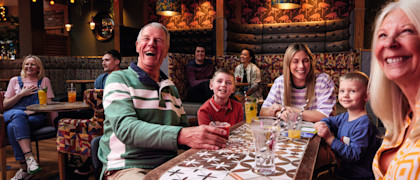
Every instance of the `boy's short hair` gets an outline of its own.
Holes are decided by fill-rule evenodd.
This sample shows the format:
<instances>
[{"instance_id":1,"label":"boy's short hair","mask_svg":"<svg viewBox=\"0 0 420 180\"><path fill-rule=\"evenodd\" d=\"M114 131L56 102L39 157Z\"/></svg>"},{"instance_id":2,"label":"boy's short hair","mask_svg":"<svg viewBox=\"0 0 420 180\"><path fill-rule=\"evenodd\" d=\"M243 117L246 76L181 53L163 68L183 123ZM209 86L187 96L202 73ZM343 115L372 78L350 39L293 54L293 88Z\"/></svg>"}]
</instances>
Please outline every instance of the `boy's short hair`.
<instances>
[{"instance_id":1,"label":"boy's short hair","mask_svg":"<svg viewBox=\"0 0 420 180\"><path fill-rule=\"evenodd\" d=\"M214 79L216 75L220 73L224 73L230 75L234 80L234 74L230 71L225 68L220 68L218 69L217 69L213 75L212 80Z\"/></svg>"},{"instance_id":2,"label":"boy's short hair","mask_svg":"<svg viewBox=\"0 0 420 180\"><path fill-rule=\"evenodd\" d=\"M340 81L343 80L356 80L360 81L364 86L365 84L365 87L367 87L369 82L369 77L364 73L360 71L355 71L353 72L349 72L340 77Z\"/></svg>"}]
</instances>

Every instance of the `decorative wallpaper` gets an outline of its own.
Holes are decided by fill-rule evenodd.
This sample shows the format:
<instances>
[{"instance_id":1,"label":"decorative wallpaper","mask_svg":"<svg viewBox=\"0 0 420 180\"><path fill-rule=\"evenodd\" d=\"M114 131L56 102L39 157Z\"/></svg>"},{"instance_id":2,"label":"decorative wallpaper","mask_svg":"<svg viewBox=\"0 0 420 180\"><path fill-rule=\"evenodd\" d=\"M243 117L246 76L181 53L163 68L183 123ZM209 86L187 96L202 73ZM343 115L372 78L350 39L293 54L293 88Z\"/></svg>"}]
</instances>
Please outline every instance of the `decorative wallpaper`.
<instances>
[{"instance_id":1,"label":"decorative wallpaper","mask_svg":"<svg viewBox=\"0 0 420 180\"><path fill-rule=\"evenodd\" d=\"M216 16L215 0L181 0L181 15L169 17L165 16L160 16L156 14L156 0L150 0L148 6L150 14L149 18L150 22L157 22L161 23L166 26L169 30L186 29L213 29L213 22Z\"/></svg>"},{"instance_id":2,"label":"decorative wallpaper","mask_svg":"<svg viewBox=\"0 0 420 180\"><path fill-rule=\"evenodd\" d=\"M257 24L280 23L302 22L313 21L318 21L340 19L348 18L350 13L354 7L354 0L301 0L301 8L296 9L292 10L282 10L275 8L271 8L271 0L242 0L242 7L241 22L237 22L243 24ZM236 22L234 13L236 7L234 5L234 0L227 0L225 8L225 13L224 15L227 20Z\"/></svg>"}]
</instances>

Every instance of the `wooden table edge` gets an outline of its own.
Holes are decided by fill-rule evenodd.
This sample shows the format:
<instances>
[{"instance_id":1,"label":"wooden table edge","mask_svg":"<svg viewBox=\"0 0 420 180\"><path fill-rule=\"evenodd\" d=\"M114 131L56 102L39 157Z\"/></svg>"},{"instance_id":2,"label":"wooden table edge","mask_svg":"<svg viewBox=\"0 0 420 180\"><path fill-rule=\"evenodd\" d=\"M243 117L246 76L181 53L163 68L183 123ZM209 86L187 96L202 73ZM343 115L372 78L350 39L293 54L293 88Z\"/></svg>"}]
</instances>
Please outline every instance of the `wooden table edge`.
<instances>
[{"instance_id":1,"label":"wooden table edge","mask_svg":"<svg viewBox=\"0 0 420 180\"><path fill-rule=\"evenodd\" d=\"M299 165L295 176L294 179L301 180L310 180L312 179L313 173L315 166L321 140L321 139L322 138L317 135L315 135L309 142L307 146L302 159Z\"/></svg>"},{"instance_id":2,"label":"wooden table edge","mask_svg":"<svg viewBox=\"0 0 420 180\"><path fill-rule=\"evenodd\" d=\"M75 109L71 108L67 109L47 109L43 110L31 108L31 106L38 105L40 104L33 104L31 105L26 106L26 110L33 111L41 113L48 112L62 112L73 111L87 109L91 109L91 108L87 103L85 107L79 107ZM82 101L75 101L78 103L85 103ZM52 105L51 105L49 106L54 106ZM47 104L46 106L48 106Z\"/></svg>"},{"instance_id":3,"label":"wooden table edge","mask_svg":"<svg viewBox=\"0 0 420 180\"><path fill-rule=\"evenodd\" d=\"M177 165L184 160L200 151L200 149L194 149L192 148L179 155L172 159L157 167L148 173L147 174L145 178L146 179L157 180L166 172L173 167ZM242 121L232 126L230 130L231 132L245 123L245 121Z\"/></svg>"}]
</instances>

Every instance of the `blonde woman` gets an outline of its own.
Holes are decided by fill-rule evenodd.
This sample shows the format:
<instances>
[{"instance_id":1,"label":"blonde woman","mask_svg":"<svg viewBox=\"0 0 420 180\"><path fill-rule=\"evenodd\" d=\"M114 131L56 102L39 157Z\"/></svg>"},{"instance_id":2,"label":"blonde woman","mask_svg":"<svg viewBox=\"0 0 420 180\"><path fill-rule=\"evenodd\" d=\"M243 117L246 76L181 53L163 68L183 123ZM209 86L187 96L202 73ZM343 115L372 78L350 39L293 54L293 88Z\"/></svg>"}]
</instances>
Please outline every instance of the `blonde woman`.
<instances>
[{"instance_id":1,"label":"blonde woman","mask_svg":"<svg viewBox=\"0 0 420 180\"><path fill-rule=\"evenodd\" d=\"M416 100L420 103L418 98L420 82L420 12L418 8L420 5L420 1L416 0L402 0L389 3L381 12L377 18L373 35L371 68L370 95L373 112L381 119L387 131L385 135L382 145L377 152L373 162L373 170L376 179L418 179L420 176L420 149L420 132L419 109L415 109Z\"/></svg>"},{"instance_id":2,"label":"blonde woman","mask_svg":"<svg viewBox=\"0 0 420 180\"><path fill-rule=\"evenodd\" d=\"M314 61L311 51L305 44L297 43L292 43L287 49L284 57L283 74L276 79L267 97L262 106L260 113L260 115L269 116L274 116L279 117L282 112L294 112L299 113L304 106L308 98L309 100L308 104L303 112L303 119L307 121L316 122L330 115L336 103L336 97L334 93L334 84L330 77L326 73L315 74Z\"/></svg>"},{"instance_id":3,"label":"blonde woman","mask_svg":"<svg viewBox=\"0 0 420 180\"><path fill-rule=\"evenodd\" d=\"M39 57L32 55L28 55L24 60L22 66L21 75L11 78L5 94L3 105L6 110L3 115L5 122L7 125L7 130L9 141L14 151L15 158L20 164L20 168L12 179L13 180L29 178L33 174L41 170L41 169L35 160L32 154L31 143L31 130L36 130L46 125L46 115L42 113L35 113L31 111L26 111L26 106L39 103L37 90L40 86L42 89L47 88L47 95L48 101L51 101L54 96L49 79L45 77L45 73L43 65Z\"/></svg>"}]
</instances>

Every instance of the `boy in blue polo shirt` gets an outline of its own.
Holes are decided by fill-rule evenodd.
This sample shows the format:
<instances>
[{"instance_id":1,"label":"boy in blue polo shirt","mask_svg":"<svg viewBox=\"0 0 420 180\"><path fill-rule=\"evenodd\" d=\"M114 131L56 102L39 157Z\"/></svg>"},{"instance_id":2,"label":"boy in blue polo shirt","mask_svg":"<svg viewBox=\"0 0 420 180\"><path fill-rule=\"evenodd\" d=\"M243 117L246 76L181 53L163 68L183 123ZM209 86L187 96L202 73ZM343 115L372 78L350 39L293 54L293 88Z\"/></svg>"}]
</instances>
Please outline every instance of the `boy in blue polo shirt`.
<instances>
[{"instance_id":1,"label":"boy in blue polo shirt","mask_svg":"<svg viewBox=\"0 0 420 180\"><path fill-rule=\"evenodd\" d=\"M350 179L375 179L372 170L372 162L376 152L381 143L379 136L379 132L376 126L370 122L369 117L365 109L365 104L368 99L367 88L369 79L363 72L350 72L340 77L339 97L338 98L341 105L347 109L347 112L334 117L324 118L315 124L315 128L318 132L318 135L322 137L331 148L336 157L340 159L339 168L335 170L335 176Z\"/></svg>"}]
</instances>

